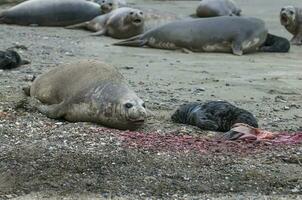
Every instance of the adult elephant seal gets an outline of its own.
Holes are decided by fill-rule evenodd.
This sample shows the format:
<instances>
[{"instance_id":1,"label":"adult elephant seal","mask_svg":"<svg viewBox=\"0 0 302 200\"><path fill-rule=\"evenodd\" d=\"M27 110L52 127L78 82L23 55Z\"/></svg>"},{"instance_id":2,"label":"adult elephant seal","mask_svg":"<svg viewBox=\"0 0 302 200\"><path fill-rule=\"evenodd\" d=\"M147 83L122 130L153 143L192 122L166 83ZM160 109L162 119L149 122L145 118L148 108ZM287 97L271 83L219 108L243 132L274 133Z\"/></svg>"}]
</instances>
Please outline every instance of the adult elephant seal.
<instances>
[{"instance_id":1,"label":"adult elephant seal","mask_svg":"<svg viewBox=\"0 0 302 200\"><path fill-rule=\"evenodd\" d=\"M149 31L143 34L115 44L115 45L134 46L140 47L146 45L154 48L169 49L173 50L178 49L187 49L194 52L231 52L236 55L241 55L245 53L256 51L266 39L268 31L263 21L259 19L255 18L238 17L222 16L222 17L190 19L172 22Z\"/></svg>"},{"instance_id":2,"label":"adult elephant seal","mask_svg":"<svg viewBox=\"0 0 302 200\"><path fill-rule=\"evenodd\" d=\"M142 125L146 118L146 111L144 103L128 86L122 75L113 67L97 61L81 61L60 66L38 77L30 87L30 91L26 90L31 96L37 99L45 105L38 106L38 110L47 116L56 119L63 118L69 121L74 122L82 121L99 123L105 126L121 129L135 129Z\"/></svg>"},{"instance_id":3,"label":"adult elephant seal","mask_svg":"<svg viewBox=\"0 0 302 200\"><path fill-rule=\"evenodd\" d=\"M293 6L286 6L282 8L280 12L280 21L283 26L292 34L293 34L293 38L291 39L291 43L297 45L302 45L302 8L298 8Z\"/></svg>"},{"instance_id":4,"label":"adult elephant seal","mask_svg":"<svg viewBox=\"0 0 302 200\"><path fill-rule=\"evenodd\" d=\"M101 7L103 9L110 8L107 10L111 9L111 10L121 7L125 7L127 4L125 0L93 0L93 2L98 3Z\"/></svg>"},{"instance_id":5,"label":"adult elephant seal","mask_svg":"<svg viewBox=\"0 0 302 200\"><path fill-rule=\"evenodd\" d=\"M105 35L110 36L114 38L121 39L129 38L143 33L144 27L144 16L143 12L137 9L124 7L120 8L114 10L109 13L97 17L90 21L85 22L70 26L65 28L84 28L97 33L91 34L96 36L101 35Z\"/></svg>"},{"instance_id":6,"label":"adult elephant seal","mask_svg":"<svg viewBox=\"0 0 302 200\"><path fill-rule=\"evenodd\" d=\"M82 22L90 20L97 16L101 14L100 5L95 3L84 0L28 0L13 7L5 11L0 14L0 23L12 24L23 25L54 26L65 26Z\"/></svg>"},{"instance_id":7,"label":"adult elephant seal","mask_svg":"<svg viewBox=\"0 0 302 200\"><path fill-rule=\"evenodd\" d=\"M207 17L226 16L240 16L241 12L241 10L234 1L230 0L202 0L196 10L196 16L199 17Z\"/></svg>"}]
</instances>

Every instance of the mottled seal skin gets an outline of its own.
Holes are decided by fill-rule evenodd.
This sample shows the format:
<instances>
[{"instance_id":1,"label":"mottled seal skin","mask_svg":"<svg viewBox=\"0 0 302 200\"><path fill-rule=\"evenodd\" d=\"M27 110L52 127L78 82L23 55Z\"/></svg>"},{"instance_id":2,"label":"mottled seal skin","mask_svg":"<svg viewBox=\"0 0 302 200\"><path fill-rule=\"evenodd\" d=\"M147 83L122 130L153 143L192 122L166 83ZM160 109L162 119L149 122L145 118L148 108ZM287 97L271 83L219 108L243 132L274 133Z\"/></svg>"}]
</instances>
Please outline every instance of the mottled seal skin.
<instances>
[{"instance_id":1,"label":"mottled seal skin","mask_svg":"<svg viewBox=\"0 0 302 200\"><path fill-rule=\"evenodd\" d=\"M12 69L20 66L25 64L29 64L30 62L26 60L21 59L20 55L15 51L13 50L8 50L4 51L0 51L0 69L6 69L4 70L11 69Z\"/></svg>"},{"instance_id":2,"label":"mottled seal skin","mask_svg":"<svg viewBox=\"0 0 302 200\"><path fill-rule=\"evenodd\" d=\"M280 21L283 26L293 35L293 38L291 39L291 43L295 45L302 45L302 8L298 8L293 6L286 6L282 8L280 12Z\"/></svg>"},{"instance_id":3,"label":"mottled seal skin","mask_svg":"<svg viewBox=\"0 0 302 200\"><path fill-rule=\"evenodd\" d=\"M114 10L109 13L99 16L90 21L85 22L78 24L66 27L70 29L75 28L84 28L97 33L91 34L97 36L104 35L119 39L124 39L132 37L143 33L144 29L144 16L143 12L137 9L124 7L120 8Z\"/></svg>"},{"instance_id":4,"label":"mottled seal skin","mask_svg":"<svg viewBox=\"0 0 302 200\"><path fill-rule=\"evenodd\" d=\"M259 47L259 51L262 52L276 52L285 53L289 52L290 48L290 43L288 39L281 37L268 33L267 37L264 43Z\"/></svg>"},{"instance_id":5,"label":"mottled seal skin","mask_svg":"<svg viewBox=\"0 0 302 200\"><path fill-rule=\"evenodd\" d=\"M223 16L222 17L204 18L179 20L150 30L143 34L115 44L115 45L132 46L141 47L145 45L155 48L168 49L172 50L181 49L186 49L195 52L231 52L236 55L241 55L244 53L253 52L257 51L260 45L266 40L267 34L267 29L263 21L257 18L239 17Z\"/></svg>"},{"instance_id":6,"label":"mottled seal skin","mask_svg":"<svg viewBox=\"0 0 302 200\"><path fill-rule=\"evenodd\" d=\"M211 101L203 103L193 103L185 104L179 107L175 113L170 117L174 122L179 123L187 124L196 126L204 130L219 131L224 132L230 130L233 124L240 123L244 123L250 125L254 127L258 127L257 121L253 115L249 112L243 109L241 109L225 101Z\"/></svg>"},{"instance_id":7,"label":"mottled seal skin","mask_svg":"<svg viewBox=\"0 0 302 200\"><path fill-rule=\"evenodd\" d=\"M101 14L100 6L95 3L83 0L28 0L0 13L0 23L13 24L22 25L55 26L66 26L90 20L97 16Z\"/></svg>"},{"instance_id":8,"label":"mottled seal skin","mask_svg":"<svg viewBox=\"0 0 302 200\"><path fill-rule=\"evenodd\" d=\"M232 0L202 0L199 4L196 10L196 16L199 17L208 17L227 16L240 16L241 14L241 10L236 3Z\"/></svg>"},{"instance_id":9,"label":"mottled seal skin","mask_svg":"<svg viewBox=\"0 0 302 200\"><path fill-rule=\"evenodd\" d=\"M121 129L135 129L142 125L146 118L146 111L144 103L129 87L121 74L113 67L98 61L79 61L60 66L36 78L30 88L30 96L40 101L43 105L37 107L40 112L51 118L57 119L62 118L72 122L84 121L97 123L109 127Z\"/></svg>"}]
</instances>

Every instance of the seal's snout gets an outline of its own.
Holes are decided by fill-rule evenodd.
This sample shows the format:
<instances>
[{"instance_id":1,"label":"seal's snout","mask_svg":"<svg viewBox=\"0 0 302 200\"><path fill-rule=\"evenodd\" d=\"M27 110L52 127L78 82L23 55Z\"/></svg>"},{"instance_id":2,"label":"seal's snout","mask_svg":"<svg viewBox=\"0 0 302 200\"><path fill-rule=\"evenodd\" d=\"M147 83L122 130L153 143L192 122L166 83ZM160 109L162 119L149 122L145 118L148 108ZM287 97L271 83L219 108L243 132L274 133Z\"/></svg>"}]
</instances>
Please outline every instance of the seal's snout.
<instances>
[{"instance_id":1,"label":"seal's snout","mask_svg":"<svg viewBox=\"0 0 302 200\"><path fill-rule=\"evenodd\" d=\"M132 11L128 14L130 14L132 21L133 24L137 26L138 26L142 25L144 21L144 17L143 12L139 11Z\"/></svg>"}]
</instances>

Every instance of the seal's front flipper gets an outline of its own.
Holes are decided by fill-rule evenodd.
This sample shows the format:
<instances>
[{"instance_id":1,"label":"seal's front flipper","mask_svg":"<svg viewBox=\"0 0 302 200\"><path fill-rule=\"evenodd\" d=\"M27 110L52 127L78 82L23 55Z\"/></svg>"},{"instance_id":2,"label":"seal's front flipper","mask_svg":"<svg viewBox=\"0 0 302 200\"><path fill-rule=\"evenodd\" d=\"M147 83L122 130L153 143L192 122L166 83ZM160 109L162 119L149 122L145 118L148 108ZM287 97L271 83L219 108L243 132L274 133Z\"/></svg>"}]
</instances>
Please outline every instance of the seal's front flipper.
<instances>
[{"instance_id":1,"label":"seal's front flipper","mask_svg":"<svg viewBox=\"0 0 302 200\"><path fill-rule=\"evenodd\" d=\"M124 46L140 47L141 47L147 44L148 41L146 39L142 39L142 35L138 35L138 36L133 37L127 40L126 40L119 42L113 44L113 45Z\"/></svg>"},{"instance_id":2,"label":"seal's front flipper","mask_svg":"<svg viewBox=\"0 0 302 200\"><path fill-rule=\"evenodd\" d=\"M235 55L239 55L239 56L243 55L242 45L241 42L239 42L233 41L232 46L231 46L233 54Z\"/></svg>"},{"instance_id":3,"label":"seal's front flipper","mask_svg":"<svg viewBox=\"0 0 302 200\"><path fill-rule=\"evenodd\" d=\"M101 36L106 34L106 29L102 29L98 31L90 35L93 36Z\"/></svg>"},{"instance_id":4,"label":"seal's front flipper","mask_svg":"<svg viewBox=\"0 0 302 200\"><path fill-rule=\"evenodd\" d=\"M216 131L218 130L218 126L216 122L211 120L197 119L196 124L196 126L203 130L207 130Z\"/></svg>"},{"instance_id":5,"label":"seal's front flipper","mask_svg":"<svg viewBox=\"0 0 302 200\"><path fill-rule=\"evenodd\" d=\"M291 39L291 44L296 45L302 45L302 34L299 34L295 36Z\"/></svg>"},{"instance_id":6,"label":"seal's front flipper","mask_svg":"<svg viewBox=\"0 0 302 200\"><path fill-rule=\"evenodd\" d=\"M268 33L267 37L264 43L259 47L259 51L264 52L283 52L285 53L289 51L290 47L290 42L285 38L274 35Z\"/></svg>"},{"instance_id":7,"label":"seal's front flipper","mask_svg":"<svg viewBox=\"0 0 302 200\"><path fill-rule=\"evenodd\" d=\"M37 109L43 114L50 118L54 119L58 119L63 118L65 114L66 106L64 102L62 102L59 104L47 105L43 105L37 106Z\"/></svg>"}]
</instances>

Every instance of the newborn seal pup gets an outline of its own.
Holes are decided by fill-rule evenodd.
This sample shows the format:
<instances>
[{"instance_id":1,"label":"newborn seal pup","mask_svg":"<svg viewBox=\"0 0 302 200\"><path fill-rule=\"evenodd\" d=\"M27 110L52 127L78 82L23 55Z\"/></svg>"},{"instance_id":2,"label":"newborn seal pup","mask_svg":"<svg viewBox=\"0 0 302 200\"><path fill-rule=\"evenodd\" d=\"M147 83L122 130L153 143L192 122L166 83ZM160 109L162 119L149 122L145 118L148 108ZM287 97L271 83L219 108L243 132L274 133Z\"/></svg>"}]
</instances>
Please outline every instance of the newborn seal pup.
<instances>
[{"instance_id":1,"label":"newborn seal pup","mask_svg":"<svg viewBox=\"0 0 302 200\"><path fill-rule=\"evenodd\" d=\"M202 0L196 10L196 16L199 17L207 17L226 16L240 16L241 14L241 10L233 0Z\"/></svg>"},{"instance_id":2,"label":"newborn seal pup","mask_svg":"<svg viewBox=\"0 0 302 200\"><path fill-rule=\"evenodd\" d=\"M18 67L22 65L29 64L30 62L26 60L21 59L20 55L15 51L13 50L7 50L5 51L0 51L0 69L12 69Z\"/></svg>"},{"instance_id":3,"label":"newborn seal pup","mask_svg":"<svg viewBox=\"0 0 302 200\"><path fill-rule=\"evenodd\" d=\"M145 45L155 48L168 49L172 50L181 49L186 49L195 52L231 52L236 55L241 55L244 53L253 52L257 51L259 47L266 39L268 31L263 21L257 18L239 17L224 16L220 17L191 19L181 20L169 23L159 27L150 30L143 34L115 44L115 45L132 46L141 47Z\"/></svg>"},{"instance_id":4,"label":"newborn seal pup","mask_svg":"<svg viewBox=\"0 0 302 200\"><path fill-rule=\"evenodd\" d=\"M210 101L205 103L193 103L185 104L179 107L175 113L171 117L173 122L179 123L188 124L196 126L204 130L218 131L225 132L230 130L233 125L237 123L244 123L254 127L258 127L257 121L253 115L249 112L243 109L241 109L225 101Z\"/></svg>"},{"instance_id":5,"label":"newborn seal pup","mask_svg":"<svg viewBox=\"0 0 302 200\"><path fill-rule=\"evenodd\" d=\"M137 9L128 8L124 6L123 8L119 8L112 11L106 14L97 17L90 21L85 22L78 24L65 27L70 29L73 28L84 28L95 32L97 33L91 34L96 36L103 35L111 36L111 37L119 39L124 39L132 37L138 35L142 33L144 29L144 17L143 12Z\"/></svg>"},{"instance_id":6,"label":"newborn seal pup","mask_svg":"<svg viewBox=\"0 0 302 200\"><path fill-rule=\"evenodd\" d=\"M288 39L281 37L268 33L267 37L265 41L259 48L259 52L276 52L285 53L289 52L290 48L290 43Z\"/></svg>"},{"instance_id":7,"label":"newborn seal pup","mask_svg":"<svg viewBox=\"0 0 302 200\"><path fill-rule=\"evenodd\" d=\"M0 13L0 23L13 24L22 25L55 26L66 26L90 20L97 16L101 14L100 5L95 3L84 0L28 0Z\"/></svg>"},{"instance_id":8,"label":"newborn seal pup","mask_svg":"<svg viewBox=\"0 0 302 200\"><path fill-rule=\"evenodd\" d=\"M39 100L43 105L37 106L38 110L42 113L51 118L57 119L62 118L72 122L93 122L106 126L119 129L127 129L131 130L137 128L143 124L146 118L146 111L144 102L128 86L122 75L113 67L97 61L80 61L60 66L36 78L31 86L29 90L25 88L24 92L29 92L30 96Z\"/></svg>"},{"instance_id":9,"label":"newborn seal pup","mask_svg":"<svg viewBox=\"0 0 302 200\"><path fill-rule=\"evenodd\" d=\"M295 45L302 45L302 8L298 8L293 6L286 6L282 8L280 12L280 21L283 26L292 34L293 34L293 38L291 39L291 43Z\"/></svg>"}]
</instances>

